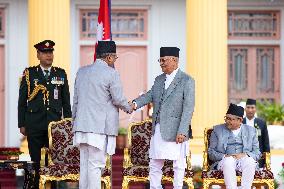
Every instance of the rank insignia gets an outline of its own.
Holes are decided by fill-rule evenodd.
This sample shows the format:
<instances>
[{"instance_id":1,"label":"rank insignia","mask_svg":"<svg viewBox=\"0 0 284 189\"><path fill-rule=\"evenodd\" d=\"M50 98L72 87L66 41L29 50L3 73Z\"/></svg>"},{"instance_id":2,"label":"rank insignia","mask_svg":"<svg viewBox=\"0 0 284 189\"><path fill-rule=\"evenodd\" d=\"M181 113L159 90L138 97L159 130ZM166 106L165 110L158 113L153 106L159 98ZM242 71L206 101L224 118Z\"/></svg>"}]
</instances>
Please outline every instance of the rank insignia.
<instances>
[{"instance_id":1,"label":"rank insignia","mask_svg":"<svg viewBox=\"0 0 284 189\"><path fill-rule=\"evenodd\" d=\"M64 78L57 77L53 77L51 81L52 84L57 85L63 85L64 83Z\"/></svg>"}]
</instances>

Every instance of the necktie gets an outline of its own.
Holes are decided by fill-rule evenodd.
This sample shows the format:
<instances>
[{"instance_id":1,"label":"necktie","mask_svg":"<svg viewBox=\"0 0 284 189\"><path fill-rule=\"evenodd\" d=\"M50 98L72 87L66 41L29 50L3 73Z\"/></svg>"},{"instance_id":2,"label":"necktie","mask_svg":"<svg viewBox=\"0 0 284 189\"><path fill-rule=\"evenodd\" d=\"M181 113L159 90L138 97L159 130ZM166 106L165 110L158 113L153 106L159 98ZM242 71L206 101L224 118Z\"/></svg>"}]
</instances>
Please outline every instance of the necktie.
<instances>
[{"instance_id":1,"label":"necktie","mask_svg":"<svg viewBox=\"0 0 284 189\"><path fill-rule=\"evenodd\" d=\"M46 80L48 80L49 74L49 70L44 70L45 75L44 75Z\"/></svg>"}]
</instances>

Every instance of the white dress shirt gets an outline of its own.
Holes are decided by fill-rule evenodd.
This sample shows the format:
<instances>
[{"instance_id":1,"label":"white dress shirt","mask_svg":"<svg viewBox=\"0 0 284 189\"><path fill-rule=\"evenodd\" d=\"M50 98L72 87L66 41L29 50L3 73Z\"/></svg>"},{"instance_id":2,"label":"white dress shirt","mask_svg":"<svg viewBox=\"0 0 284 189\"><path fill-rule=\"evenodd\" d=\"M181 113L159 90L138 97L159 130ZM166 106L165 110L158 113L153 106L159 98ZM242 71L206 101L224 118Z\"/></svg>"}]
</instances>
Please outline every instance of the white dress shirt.
<instances>
[{"instance_id":1,"label":"white dress shirt","mask_svg":"<svg viewBox=\"0 0 284 189\"><path fill-rule=\"evenodd\" d=\"M232 130L233 133L235 137L238 136L239 132L240 133L242 125L241 124L240 128L236 129L237 130Z\"/></svg>"},{"instance_id":2,"label":"white dress shirt","mask_svg":"<svg viewBox=\"0 0 284 189\"><path fill-rule=\"evenodd\" d=\"M51 67L50 67L47 69L43 67L40 65L42 71L44 76L46 75L46 72L43 70L48 70L50 75Z\"/></svg>"},{"instance_id":3,"label":"white dress shirt","mask_svg":"<svg viewBox=\"0 0 284 189\"><path fill-rule=\"evenodd\" d=\"M245 120L246 118L246 125L248 125L254 127L254 123L255 117L253 117L250 121L246 116Z\"/></svg>"},{"instance_id":4,"label":"white dress shirt","mask_svg":"<svg viewBox=\"0 0 284 189\"><path fill-rule=\"evenodd\" d=\"M158 123L155 128L155 132L154 136L151 137L149 155L150 158L155 159L161 159L176 160L180 157L184 157L188 155L189 153L189 141L184 141L186 142L176 144L176 142L169 142L162 139L160 131L160 124ZM172 74L166 75L165 85L165 89L167 89L170 85L174 79L178 70L178 68L171 73Z\"/></svg>"},{"instance_id":5,"label":"white dress shirt","mask_svg":"<svg viewBox=\"0 0 284 189\"><path fill-rule=\"evenodd\" d=\"M170 85L174 79L179 69L178 68L175 70L170 74L166 74L165 87L166 90Z\"/></svg>"}]
</instances>

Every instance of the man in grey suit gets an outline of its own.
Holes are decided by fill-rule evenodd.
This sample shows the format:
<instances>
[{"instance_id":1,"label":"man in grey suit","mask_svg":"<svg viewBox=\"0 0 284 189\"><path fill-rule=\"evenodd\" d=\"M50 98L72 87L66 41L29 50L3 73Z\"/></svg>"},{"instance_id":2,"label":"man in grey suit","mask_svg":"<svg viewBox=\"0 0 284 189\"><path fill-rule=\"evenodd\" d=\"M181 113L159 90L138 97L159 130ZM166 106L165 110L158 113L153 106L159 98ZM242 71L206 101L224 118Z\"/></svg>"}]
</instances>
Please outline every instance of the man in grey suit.
<instances>
[{"instance_id":1,"label":"man in grey suit","mask_svg":"<svg viewBox=\"0 0 284 189\"><path fill-rule=\"evenodd\" d=\"M99 41L96 51L97 59L95 63L81 68L79 70L76 77L72 114L73 122L74 125L73 130L75 132L74 141L74 145L78 145L80 150L80 172L79 189L101 189L101 169L105 167L106 161L106 154L111 155L115 153L116 139L116 135L118 134L119 116L119 108L128 113L132 113L132 107L124 96L120 79L119 74L112 66L117 58L116 53L116 46L114 41Z\"/></svg>"},{"instance_id":2,"label":"man in grey suit","mask_svg":"<svg viewBox=\"0 0 284 189\"><path fill-rule=\"evenodd\" d=\"M225 183L227 189L237 189L237 183L236 170L241 171L242 175L241 183L242 189L251 189L252 184L254 177L256 166L261 154L259 150L259 145L257 137L255 128L242 124L244 112L244 108L231 103L225 117L225 124L214 126L214 128L210 138L210 143L208 151L209 157L214 163L211 167L223 171Z\"/></svg>"},{"instance_id":3,"label":"man in grey suit","mask_svg":"<svg viewBox=\"0 0 284 189\"><path fill-rule=\"evenodd\" d=\"M154 84L148 92L133 101L135 105L135 110L149 103L153 103L154 108L153 112L152 137L151 137L149 154L150 156L150 189L160 189L161 188L162 169L165 159L173 160L174 178L174 189L181 189L183 185L183 181L186 165L186 156L189 152L189 144L188 139L192 137L191 128L191 120L194 109L194 96L195 86L194 81L190 76L183 72L178 68L179 54L179 49L176 47L160 47L160 56L159 63L164 73L156 77Z\"/></svg>"}]
</instances>

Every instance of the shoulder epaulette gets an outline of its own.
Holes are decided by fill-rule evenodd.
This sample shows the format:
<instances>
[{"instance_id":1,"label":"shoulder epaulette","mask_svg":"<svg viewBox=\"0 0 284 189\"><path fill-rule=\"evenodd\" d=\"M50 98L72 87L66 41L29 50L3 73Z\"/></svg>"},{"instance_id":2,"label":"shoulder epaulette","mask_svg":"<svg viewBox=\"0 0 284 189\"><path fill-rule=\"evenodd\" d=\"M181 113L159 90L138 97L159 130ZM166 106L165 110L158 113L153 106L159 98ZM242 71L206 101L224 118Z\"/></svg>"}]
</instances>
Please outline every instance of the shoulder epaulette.
<instances>
[{"instance_id":1,"label":"shoulder epaulette","mask_svg":"<svg viewBox=\"0 0 284 189\"><path fill-rule=\"evenodd\" d=\"M28 67L24 70L28 70L27 69L30 71L36 69L36 66L32 66Z\"/></svg>"},{"instance_id":2,"label":"shoulder epaulette","mask_svg":"<svg viewBox=\"0 0 284 189\"><path fill-rule=\"evenodd\" d=\"M54 71L61 71L65 72L66 71L62 68L58 67L53 67Z\"/></svg>"}]
</instances>

